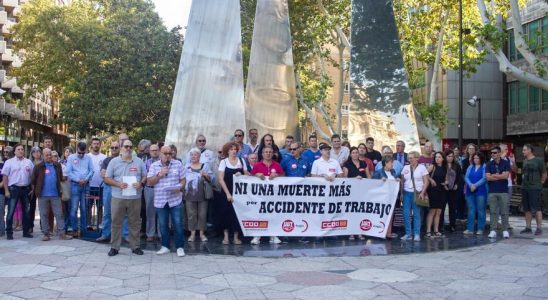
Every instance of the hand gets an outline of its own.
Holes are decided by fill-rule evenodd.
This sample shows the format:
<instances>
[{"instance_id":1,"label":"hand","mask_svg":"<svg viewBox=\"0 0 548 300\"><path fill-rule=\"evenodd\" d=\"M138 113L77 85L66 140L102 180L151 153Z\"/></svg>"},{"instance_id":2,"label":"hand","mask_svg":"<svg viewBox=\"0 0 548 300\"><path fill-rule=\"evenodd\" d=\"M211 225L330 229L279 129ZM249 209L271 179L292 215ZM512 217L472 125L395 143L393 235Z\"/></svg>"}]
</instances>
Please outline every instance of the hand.
<instances>
[{"instance_id":1,"label":"hand","mask_svg":"<svg viewBox=\"0 0 548 300\"><path fill-rule=\"evenodd\" d=\"M453 188L453 189L455 192L458 188L459 187L455 184Z\"/></svg>"},{"instance_id":2,"label":"hand","mask_svg":"<svg viewBox=\"0 0 548 300\"><path fill-rule=\"evenodd\" d=\"M104 169L102 169L101 172L101 177L104 178L106 174L106 170Z\"/></svg>"},{"instance_id":3,"label":"hand","mask_svg":"<svg viewBox=\"0 0 548 300\"><path fill-rule=\"evenodd\" d=\"M32 196L33 192L33 189L31 189L28 194L29 197Z\"/></svg>"},{"instance_id":4,"label":"hand","mask_svg":"<svg viewBox=\"0 0 548 300\"><path fill-rule=\"evenodd\" d=\"M382 180L384 182L388 179L385 177L383 177Z\"/></svg>"},{"instance_id":5,"label":"hand","mask_svg":"<svg viewBox=\"0 0 548 300\"><path fill-rule=\"evenodd\" d=\"M231 194L227 194L227 199L229 203L232 203L234 200L232 195Z\"/></svg>"},{"instance_id":6,"label":"hand","mask_svg":"<svg viewBox=\"0 0 548 300\"><path fill-rule=\"evenodd\" d=\"M238 172L233 175L237 176L241 176L243 174L240 172Z\"/></svg>"},{"instance_id":7,"label":"hand","mask_svg":"<svg viewBox=\"0 0 548 300\"><path fill-rule=\"evenodd\" d=\"M276 173L272 173L269 177L270 180L272 180L277 177L278 177Z\"/></svg>"},{"instance_id":8,"label":"hand","mask_svg":"<svg viewBox=\"0 0 548 300\"><path fill-rule=\"evenodd\" d=\"M9 191L7 189L5 192L5 196L6 198L10 198L10 196L11 196Z\"/></svg>"},{"instance_id":9,"label":"hand","mask_svg":"<svg viewBox=\"0 0 548 300\"><path fill-rule=\"evenodd\" d=\"M258 176L261 180L265 180L265 175L261 173L256 175L258 175Z\"/></svg>"},{"instance_id":10,"label":"hand","mask_svg":"<svg viewBox=\"0 0 548 300\"><path fill-rule=\"evenodd\" d=\"M201 176L206 177L208 176L207 172L204 170L203 170L200 172Z\"/></svg>"},{"instance_id":11,"label":"hand","mask_svg":"<svg viewBox=\"0 0 548 300\"><path fill-rule=\"evenodd\" d=\"M328 175L325 177L327 181L332 182L335 180L335 175L328 176Z\"/></svg>"},{"instance_id":12,"label":"hand","mask_svg":"<svg viewBox=\"0 0 548 300\"><path fill-rule=\"evenodd\" d=\"M124 182L121 182L119 185L120 188L122 189L126 189L128 186L128 184Z\"/></svg>"},{"instance_id":13,"label":"hand","mask_svg":"<svg viewBox=\"0 0 548 300\"><path fill-rule=\"evenodd\" d=\"M168 174L169 170L169 168L167 167L162 167L161 171L159 172L159 176L164 177Z\"/></svg>"},{"instance_id":14,"label":"hand","mask_svg":"<svg viewBox=\"0 0 548 300\"><path fill-rule=\"evenodd\" d=\"M79 185L82 186L86 184L86 180L82 179L79 180Z\"/></svg>"},{"instance_id":15,"label":"hand","mask_svg":"<svg viewBox=\"0 0 548 300\"><path fill-rule=\"evenodd\" d=\"M136 182L132 184L133 188L137 188L136 189L143 187L142 186L141 182Z\"/></svg>"},{"instance_id":16,"label":"hand","mask_svg":"<svg viewBox=\"0 0 548 300\"><path fill-rule=\"evenodd\" d=\"M396 178L396 181L399 182L402 180L400 178Z\"/></svg>"},{"instance_id":17,"label":"hand","mask_svg":"<svg viewBox=\"0 0 548 300\"><path fill-rule=\"evenodd\" d=\"M476 187L473 183L470 188L471 192L475 192L476 188Z\"/></svg>"},{"instance_id":18,"label":"hand","mask_svg":"<svg viewBox=\"0 0 548 300\"><path fill-rule=\"evenodd\" d=\"M430 184L431 182L432 187L436 187L437 186L436 182L432 179L430 179Z\"/></svg>"},{"instance_id":19,"label":"hand","mask_svg":"<svg viewBox=\"0 0 548 300\"><path fill-rule=\"evenodd\" d=\"M424 199L422 200L426 199L426 196L424 191L419 194L420 199Z\"/></svg>"},{"instance_id":20,"label":"hand","mask_svg":"<svg viewBox=\"0 0 548 300\"><path fill-rule=\"evenodd\" d=\"M354 178L360 179L364 179L362 177L358 175L357 177Z\"/></svg>"}]
</instances>

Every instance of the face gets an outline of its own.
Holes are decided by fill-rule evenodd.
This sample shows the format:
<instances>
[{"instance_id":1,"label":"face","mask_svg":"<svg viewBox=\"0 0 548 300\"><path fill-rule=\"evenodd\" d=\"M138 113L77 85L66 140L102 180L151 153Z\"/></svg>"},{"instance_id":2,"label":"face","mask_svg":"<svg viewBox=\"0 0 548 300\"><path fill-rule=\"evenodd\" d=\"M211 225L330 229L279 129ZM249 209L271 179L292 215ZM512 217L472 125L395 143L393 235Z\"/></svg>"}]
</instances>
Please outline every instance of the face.
<instances>
[{"instance_id":1,"label":"face","mask_svg":"<svg viewBox=\"0 0 548 300\"><path fill-rule=\"evenodd\" d=\"M412 165L416 165L418 161L416 156L414 155L409 155L408 158L410 164Z\"/></svg>"},{"instance_id":2,"label":"face","mask_svg":"<svg viewBox=\"0 0 548 300\"><path fill-rule=\"evenodd\" d=\"M54 142L50 139L45 139L44 142L44 148L52 149L53 143Z\"/></svg>"},{"instance_id":3,"label":"face","mask_svg":"<svg viewBox=\"0 0 548 300\"><path fill-rule=\"evenodd\" d=\"M310 138L309 141L309 146L312 148L316 148L317 146L317 138Z\"/></svg>"},{"instance_id":4,"label":"face","mask_svg":"<svg viewBox=\"0 0 548 300\"><path fill-rule=\"evenodd\" d=\"M322 157L327 158L331 157L330 156L330 150L329 148L325 148L321 150L321 153Z\"/></svg>"},{"instance_id":5,"label":"face","mask_svg":"<svg viewBox=\"0 0 548 300\"><path fill-rule=\"evenodd\" d=\"M52 162L53 160L53 158L52 151L48 149L45 149L44 152L44 158L46 162Z\"/></svg>"},{"instance_id":6,"label":"face","mask_svg":"<svg viewBox=\"0 0 548 300\"><path fill-rule=\"evenodd\" d=\"M229 156L234 157L236 156L238 152L238 148L234 146L230 148L228 152Z\"/></svg>"},{"instance_id":7,"label":"face","mask_svg":"<svg viewBox=\"0 0 548 300\"><path fill-rule=\"evenodd\" d=\"M490 153L491 154L491 158L499 160L497 159L500 159L501 152L500 152L496 149L492 149Z\"/></svg>"},{"instance_id":8,"label":"face","mask_svg":"<svg viewBox=\"0 0 548 300\"><path fill-rule=\"evenodd\" d=\"M293 141L293 139L291 138L286 138L285 141L285 145L286 147L290 147Z\"/></svg>"},{"instance_id":9,"label":"face","mask_svg":"<svg viewBox=\"0 0 548 300\"><path fill-rule=\"evenodd\" d=\"M15 156L19 158L22 158L24 155L24 150L23 146L19 146L14 150L15 152Z\"/></svg>"},{"instance_id":10,"label":"face","mask_svg":"<svg viewBox=\"0 0 548 300\"><path fill-rule=\"evenodd\" d=\"M337 149L341 147L341 142L340 138L336 138L332 139L332 141L333 147Z\"/></svg>"},{"instance_id":11,"label":"face","mask_svg":"<svg viewBox=\"0 0 548 300\"><path fill-rule=\"evenodd\" d=\"M124 141L123 145L121 151L122 149L122 155L125 157L130 157L132 154L133 146L131 141L127 140L125 141Z\"/></svg>"},{"instance_id":12,"label":"face","mask_svg":"<svg viewBox=\"0 0 548 300\"><path fill-rule=\"evenodd\" d=\"M71 155L71 151L68 149L67 148L64 152L64 156L66 158L64 159L69 158L67 157Z\"/></svg>"},{"instance_id":13,"label":"face","mask_svg":"<svg viewBox=\"0 0 548 300\"><path fill-rule=\"evenodd\" d=\"M271 136L268 135L264 137L264 144L270 146L272 146L273 142L273 140Z\"/></svg>"},{"instance_id":14,"label":"face","mask_svg":"<svg viewBox=\"0 0 548 300\"><path fill-rule=\"evenodd\" d=\"M396 151L400 153L404 152L405 147L403 143L401 142L397 142L396 147Z\"/></svg>"},{"instance_id":15,"label":"face","mask_svg":"<svg viewBox=\"0 0 548 300\"><path fill-rule=\"evenodd\" d=\"M531 150L527 147L524 146L522 149L522 154L526 157L530 155L531 154Z\"/></svg>"},{"instance_id":16,"label":"face","mask_svg":"<svg viewBox=\"0 0 548 300\"><path fill-rule=\"evenodd\" d=\"M57 162L59 161L59 157L58 153L53 153L52 151L52 155L53 161Z\"/></svg>"},{"instance_id":17,"label":"face","mask_svg":"<svg viewBox=\"0 0 548 300\"><path fill-rule=\"evenodd\" d=\"M253 129L249 130L249 138L252 142L256 142L258 138L258 131L256 129Z\"/></svg>"},{"instance_id":18,"label":"face","mask_svg":"<svg viewBox=\"0 0 548 300\"><path fill-rule=\"evenodd\" d=\"M150 148L150 154L152 158L158 158L159 156L159 147L156 145L151 145Z\"/></svg>"},{"instance_id":19,"label":"face","mask_svg":"<svg viewBox=\"0 0 548 300\"><path fill-rule=\"evenodd\" d=\"M474 165L479 165L481 162L480 158L478 157L480 156L474 155L473 157L473 161Z\"/></svg>"},{"instance_id":20,"label":"face","mask_svg":"<svg viewBox=\"0 0 548 300\"><path fill-rule=\"evenodd\" d=\"M427 155L428 154L432 153L433 149L432 143L428 142L426 143L425 143L424 147L424 151Z\"/></svg>"},{"instance_id":21,"label":"face","mask_svg":"<svg viewBox=\"0 0 548 300\"><path fill-rule=\"evenodd\" d=\"M251 166L253 166L256 162L257 164L258 157L256 153L253 153L248 156L248 161Z\"/></svg>"},{"instance_id":22,"label":"face","mask_svg":"<svg viewBox=\"0 0 548 300\"><path fill-rule=\"evenodd\" d=\"M4 157L9 157L10 153L11 152L7 150L3 150L3 153Z\"/></svg>"},{"instance_id":23,"label":"face","mask_svg":"<svg viewBox=\"0 0 548 300\"><path fill-rule=\"evenodd\" d=\"M454 156L459 156L460 154L460 149L457 147L456 146L453 150Z\"/></svg>"},{"instance_id":24,"label":"face","mask_svg":"<svg viewBox=\"0 0 548 300\"><path fill-rule=\"evenodd\" d=\"M169 163L172 158L172 151L171 147L167 146L163 146L161 149L161 158L162 162L167 163Z\"/></svg>"},{"instance_id":25,"label":"face","mask_svg":"<svg viewBox=\"0 0 548 300\"><path fill-rule=\"evenodd\" d=\"M244 135L243 131L237 130L236 132L235 130L234 137L234 141L237 143L242 143L244 136Z\"/></svg>"},{"instance_id":26,"label":"face","mask_svg":"<svg viewBox=\"0 0 548 300\"><path fill-rule=\"evenodd\" d=\"M192 163L198 163L200 159L200 153L198 152L192 152L190 158Z\"/></svg>"},{"instance_id":27,"label":"face","mask_svg":"<svg viewBox=\"0 0 548 300\"><path fill-rule=\"evenodd\" d=\"M40 151L34 151L32 154L33 158L36 160L38 160L42 158L42 155Z\"/></svg>"},{"instance_id":28,"label":"face","mask_svg":"<svg viewBox=\"0 0 548 300\"><path fill-rule=\"evenodd\" d=\"M362 144L358 146L358 153L361 155L365 155L366 153L366 146Z\"/></svg>"},{"instance_id":29,"label":"face","mask_svg":"<svg viewBox=\"0 0 548 300\"><path fill-rule=\"evenodd\" d=\"M291 143L291 144L288 149L292 155L296 158L300 157L301 153L302 153L302 149L300 145L301 144L295 143Z\"/></svg>"},{"instance_id":30,"label":"face","mask_svg":"<svg viewBox=\"0 0 548 300\"><path fill-rule=\"evenodd\" d=\"M443 156L439 153L438 152L435 156L435 162L439 165L443 163Z\"/></svg>"},{"instance_id":31,"label":"face","mask_svg":"<svg viewBox=\"0 0 548 300\"><path fill-rule=\"evenodd\" d=\"M94 140L93 142L92 140L91 147L92 151L97 152L101 149L100 148L101 145L100 141Z\"/></svg>"},{"instance_id":32,"label":"face","mask_svg":"<svg viewBox=\"0 0 548 300\"><path fill-rule=\"evenodd\" d=\"M120 153L120 147L118 142L111 142L111 144L110 148L112 156L118 156Z\"/></svg>"},{"instance_id":33,"label":"face","mask_svg":"<svg viewBox=\"0 0 548 300\"><path fill-rule=\"evenodd\" d=\"M449 163L453 163L454 161L455 155L453 153L449 153L446 157L446 161Z\"/></svg>"},{"instance_id":34,"label":"face","mask_svg":"<svg viewBox=\"0 0 548 300\"><path fill-rule=\"evenodd\" d=\"M359 158L359 151L356 149L354 149L350 154L352 159L354 160L358 160Z\"/></svg>"},{"instance_id":35,"label":"face","mask_svg":"<svg viewBox=\"0 0 548 300\"><path fill-rule=\"evenodd\" d=\"M83 158L86 153L86 151L85 150L77 149L77 155L80 159Z\"/></svg>"},{"instance_id":36,"label":"face","mask_svg":"<svg viewBox=\"0 0 548 300\"><path fill-rule=\"evenodd\" d=\"M501 156L504 155L506 155L508 152L508 147L505 145L500 145L501 151Z\"/></svg>"},{"instance_id":37,"label":"face","mask_svg":"<svg viewBox=\"0 0 548 300\"><path fill-rule=\"evenodd\" d=\"M262 152L263 159L267 161L270 161L272 158L274 153L272 149L270 148L264 148Z\"/></svg>"},{"instance_id":38,"label":"face","mask_svg":"<svg viewBox=\"0 0 548 300\"><path fill-rule=\"evenodd\" d=\"M393 161L389 161L385 163L385 169L387 170L391 170L393 167Z\"/></svg>"},{"instance_id":39,"label":"face","mask_svg":"<svg viewBox=\"0 0 548 300\"><path fill-rule=\"evenodd\" d=\"M366 142L366 147L370 150L372 150L374 147L374 141L370 140Z\"/></svg>"},{"instance_id":40,"label":"face","mask_svg":"<svg viewBox=\"0 0 548 300\"><path fill-rule=\"evenodd\" d=\"M473 145L469 145L471 146L468 146L467 151L469 155L471 155L475 154L476 151L474 146Z\"/></svg>"},{"instance_id":41,"label":"face","mask_svg":"<svg viewBox=\"0 0 548 300\"><path fill-rule=\"evenodd\" d=\"M205 148L206 142L206 138L203 136L198 136L196 140L196 146L200 149L201 149Z\"/></svg>"}]
</instances>

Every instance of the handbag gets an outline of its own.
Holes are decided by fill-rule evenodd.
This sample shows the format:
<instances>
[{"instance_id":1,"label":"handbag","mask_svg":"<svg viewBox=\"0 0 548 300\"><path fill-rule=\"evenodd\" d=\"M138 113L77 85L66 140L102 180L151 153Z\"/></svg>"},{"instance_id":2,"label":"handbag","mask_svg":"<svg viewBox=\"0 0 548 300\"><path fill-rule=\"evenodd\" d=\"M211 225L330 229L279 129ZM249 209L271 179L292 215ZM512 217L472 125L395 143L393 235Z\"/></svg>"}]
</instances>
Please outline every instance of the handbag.
<instances>
[{"instance_id":1,"label":"handbag","mask_svg":"<svg viewBox=\"0 0 548 300\"><path fill-rule=\"evenodd\" d=\"M71 198L71 184L70 180L66 180L66 181L61 182L61 187L62 193L61 200L64 201L69 201Z\"/></svg>"},{"instance_id":2,"label":"handbag","mask_svg":"<svg viewBox=\"0 0 548 300\"><path fill-rule=\"evenodd\" d=\"M212 183L204 179L203 181L204 197L207 200L213 199L214 196L213 191ZM203 163L201 169L203 169L204 164Z\"/></svg>"},{"instance_id":3,"label":"handbag","mask_svg":"<svg viewBox=\"0 0 548 300\"><path fill-rule=\"evenodd\" d=\"M414 203L418 206L425 207L429 207L429 201L428 197L422 198L421 200L420 195L420 194L416 189L413 171L412 165L411 167L410 165L412 183L414 192L413 196L414 200L413 198Z\"/></svg>"}]
</instances>

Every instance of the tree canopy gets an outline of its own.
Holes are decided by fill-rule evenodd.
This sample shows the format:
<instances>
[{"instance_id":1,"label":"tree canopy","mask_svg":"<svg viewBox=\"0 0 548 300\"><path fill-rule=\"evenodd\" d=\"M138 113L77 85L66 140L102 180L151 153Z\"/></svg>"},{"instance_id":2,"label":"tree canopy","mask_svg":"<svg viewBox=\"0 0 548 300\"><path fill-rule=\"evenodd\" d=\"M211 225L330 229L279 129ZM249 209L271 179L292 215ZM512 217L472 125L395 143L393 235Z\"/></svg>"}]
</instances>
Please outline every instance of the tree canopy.
<instances>
[{"instance_id":1,"label":"tree canopy","mask_svg":"<svg viewBox=\"0 0 548 300\"><path fill-rule=\"evenodd\" d=\"M60 108L59 118L55 121L69 126L69 132L80 135L125 131L136 138L145 137L156 140L163 140L170 111L170 106L181 52L182 38L178 28L169 31L165 28L150 1L140 0L78 0L63 6L56 6L53 0L32 0L23 6L20 21L13 29L17 48L23 54L24 62L20 68L14 69L14 73L25 86L27 98L51 88L59 94Z\"/></svg>"}]
</instances>

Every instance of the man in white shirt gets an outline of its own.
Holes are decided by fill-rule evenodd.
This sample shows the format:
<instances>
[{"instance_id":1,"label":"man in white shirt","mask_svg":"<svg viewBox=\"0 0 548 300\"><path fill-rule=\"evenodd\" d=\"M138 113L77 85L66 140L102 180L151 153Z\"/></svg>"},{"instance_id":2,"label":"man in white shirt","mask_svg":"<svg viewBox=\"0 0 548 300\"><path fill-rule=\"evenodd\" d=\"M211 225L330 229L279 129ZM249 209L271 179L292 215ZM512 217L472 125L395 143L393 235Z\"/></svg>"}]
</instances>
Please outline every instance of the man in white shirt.
<instances>
[{"instance_id":1,"label":"man in white shirt","mask_svg":"<svg viewBox=\"0 0 548 300\"><path fill-rule=\"evenodd\" d=\"M329 181L333 181L338 176L342 176L343 172L341 167L338 161L330 157L331 146L322 142L319 147L321 153L321 157L313 162L312 166L311 175L313 177L322 177Z\"/></svg>"},{"instance_id":2,"label":"man in white shirt","mask_svg":"<svg viewBox=\"0 0 548 300\"><path fill-rule=\"evenodd\" d=\"M331 142L333 146L333 147L330 151L330 158L337 160L341 166L345 163L348 158L350 152L348 147L340 145L342 144L340 136L338 134L334 134L331 138Z\"/></svg>"}]
</instances>

